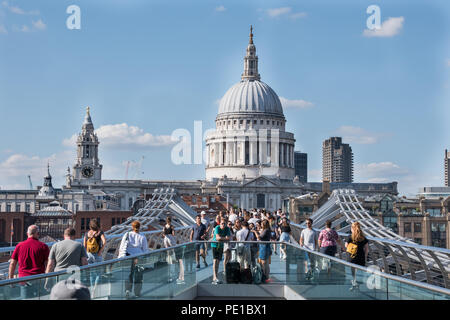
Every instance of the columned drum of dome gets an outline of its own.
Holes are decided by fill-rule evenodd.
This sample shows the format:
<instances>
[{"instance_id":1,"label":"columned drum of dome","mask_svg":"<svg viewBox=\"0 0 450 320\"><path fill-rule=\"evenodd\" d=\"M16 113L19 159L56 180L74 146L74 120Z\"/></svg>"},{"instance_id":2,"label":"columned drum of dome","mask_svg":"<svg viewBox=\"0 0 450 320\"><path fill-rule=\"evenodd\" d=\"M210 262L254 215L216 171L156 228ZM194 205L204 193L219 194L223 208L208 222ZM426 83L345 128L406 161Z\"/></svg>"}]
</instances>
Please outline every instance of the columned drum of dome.
<instances>
[{"instance_id":1,"label":"columned drum of dome","mask_svg":"<svg viewBox=\"0 0 450 320\"><path fill-rule=\"evenodd\" d=\"M260 80L260 75L258 71L258 58L256 54L256 48L253 42L253 34L251 29L249 42L244 59L244 71L241 77L241 81L230 88L220 101L219 110L216 120L216 130L208 135L206 141L207 162L206 169L206 180L225 177L236 180L266 176L289 180L294 178L294 146L295 140L293 134L285 131L286 120L283 113L282 105L278 96L270 86Z\"/></svg>"}]
</instances>

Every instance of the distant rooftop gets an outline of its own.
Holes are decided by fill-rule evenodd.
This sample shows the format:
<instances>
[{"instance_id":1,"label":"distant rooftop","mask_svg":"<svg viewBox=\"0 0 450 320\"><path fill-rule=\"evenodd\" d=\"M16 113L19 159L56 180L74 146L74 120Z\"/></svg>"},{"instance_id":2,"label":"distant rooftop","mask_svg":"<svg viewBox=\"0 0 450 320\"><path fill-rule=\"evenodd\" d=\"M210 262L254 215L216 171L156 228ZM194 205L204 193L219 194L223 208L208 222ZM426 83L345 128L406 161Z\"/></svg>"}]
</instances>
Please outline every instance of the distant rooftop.
<instances>
[{"instance_id":1,"label":"distant rooftop","mask_svg":"<svg viewBox=\"0 0 450 320\"><path fill-rule=\"evenodd\" d=\"M423 187L419 189L417 196L432 197L446 197L450 196L450 187Z\"/></svg>"}]
</instances>

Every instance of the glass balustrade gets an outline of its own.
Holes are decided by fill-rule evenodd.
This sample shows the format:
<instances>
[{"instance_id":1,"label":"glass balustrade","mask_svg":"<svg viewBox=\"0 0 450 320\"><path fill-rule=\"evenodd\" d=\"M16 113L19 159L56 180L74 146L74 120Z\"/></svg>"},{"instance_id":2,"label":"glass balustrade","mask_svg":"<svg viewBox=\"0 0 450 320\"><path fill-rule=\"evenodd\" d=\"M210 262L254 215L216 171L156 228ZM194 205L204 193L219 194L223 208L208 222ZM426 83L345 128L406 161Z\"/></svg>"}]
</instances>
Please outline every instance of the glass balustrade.
<instances>
[{"instance_id":1,"label":"glass balustrade","mask_svg":"<svg viewBox=\"0 0 450 320\"><path fill-rule=\"evenodd\" d=\"M171 248L155 250L145 254L106 261L99 264L71 269L69 273L63 271L10 280L0 281L0 299L7 300L36 299L45 300L50 298L50 290L59 280L76 279L89 288L92 299L110 299L114 300L135 299L174 299L184 292L194 288L198 283L211 284L212 278L212 254L209 241L206 245L208 254L206 259L208 266L204 266L203 260L200 256L200 268L196 268L195 243L191 242ZM276 243L276 249L272 242L272 254L270 264L270 282L262 284L262 286L279 285L288 286L290 290L306 299L330 299L387 300L450 299L450 290L419 283L395 276L377 272L373 267L367 268L359 267L338 259L304 249L296 245ZM219 265L219 278L226 284L222 259ZM280 259L280 245L286 252L286 259ZM356 282L352 283L352 271L353 267L356 271ZM233 252L232 259L236 258ZM220 283L216 288L220 289Z\"/></svg>"}]
</instances>

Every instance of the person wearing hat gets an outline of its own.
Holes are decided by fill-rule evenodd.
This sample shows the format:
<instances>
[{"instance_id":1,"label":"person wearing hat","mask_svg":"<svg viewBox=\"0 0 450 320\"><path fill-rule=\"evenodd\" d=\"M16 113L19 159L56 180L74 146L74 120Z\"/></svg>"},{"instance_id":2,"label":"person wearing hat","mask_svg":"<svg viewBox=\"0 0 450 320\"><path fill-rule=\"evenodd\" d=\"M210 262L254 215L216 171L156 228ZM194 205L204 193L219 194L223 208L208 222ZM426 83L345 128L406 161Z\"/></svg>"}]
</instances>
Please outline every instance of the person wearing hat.
<instances>
[{"instance_id":1,"label":"person wearing hat","mask_svg":"<svg viewBox=\"0 0 450 320\"><path fill-rule=\"evenodd\" d=\"M206 232L204 240L208 240L211 228L211 224L209 220L206 215L206 213L207 212L203 211L201 213L201 223L205 225L206 227ZM209 246L205 245L204 252L205 256L207 256L208 252L208 247Z\"/></svg>"},{"instance_id":2,"label":"person wearing hat","mask_svg":"<svg viewBox=\"0 0 450 320\"><path fill-rule=\"evenodd\" d=\"M209 220L206 216L206 212L204 211L202 211L201 214L201 223L205 225L208 229L209 227Z\"/></svg>"}]
</instances>

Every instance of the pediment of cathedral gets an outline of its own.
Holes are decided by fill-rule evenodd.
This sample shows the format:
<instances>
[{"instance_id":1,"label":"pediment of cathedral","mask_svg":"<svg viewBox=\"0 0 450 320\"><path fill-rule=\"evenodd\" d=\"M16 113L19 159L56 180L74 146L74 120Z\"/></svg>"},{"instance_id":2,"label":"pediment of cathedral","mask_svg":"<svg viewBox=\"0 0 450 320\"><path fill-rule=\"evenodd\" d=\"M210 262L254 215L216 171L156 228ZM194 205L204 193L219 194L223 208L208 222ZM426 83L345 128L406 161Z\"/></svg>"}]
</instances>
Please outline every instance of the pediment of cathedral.
<instances>
[{"instance_id":1,"label":"pediment of cathedral","mask_svg":"<svg viewBox=\"0 0 450 320\"><path fill-rule=\"evenodd\" d=\"M262 176L260 176L244 184L245 187L277 187L280 185L274 181L273 181L266 177Z\"/></svg>"}]
</instances>

